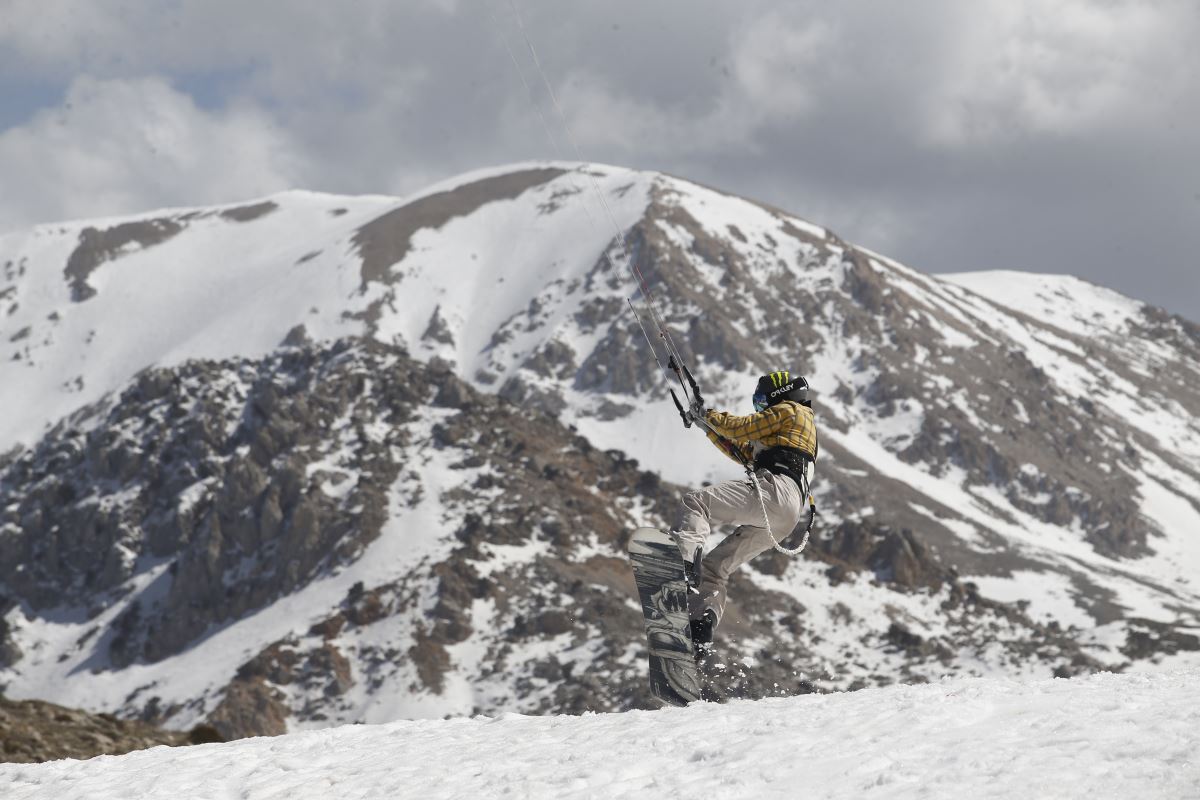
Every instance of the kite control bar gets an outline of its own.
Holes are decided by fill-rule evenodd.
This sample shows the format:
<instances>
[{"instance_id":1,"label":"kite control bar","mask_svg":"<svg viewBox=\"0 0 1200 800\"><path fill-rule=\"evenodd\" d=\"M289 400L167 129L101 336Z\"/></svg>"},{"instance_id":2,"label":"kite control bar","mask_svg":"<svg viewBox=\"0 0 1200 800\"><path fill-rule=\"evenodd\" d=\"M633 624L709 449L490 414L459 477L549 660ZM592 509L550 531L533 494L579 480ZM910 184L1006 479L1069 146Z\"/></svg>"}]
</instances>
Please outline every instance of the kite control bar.
<instances>
[{"instance_id":1,"label":"kite control bar","mask_svg":"<svg viewBox=\"0 0 1200 800\"><path fill-rule=\"evenodd\" d=\"M703 398L696 380L685 365L680 365L672 355L669 360L668 367L673 371L683 387L686 398L690 394L688 407L686 409L673 389L670 389L671 396L683 420L685 427L691 427L694 421L698 421L698 415L702 413L704 406Z\"/></svg>"}]
</instances>

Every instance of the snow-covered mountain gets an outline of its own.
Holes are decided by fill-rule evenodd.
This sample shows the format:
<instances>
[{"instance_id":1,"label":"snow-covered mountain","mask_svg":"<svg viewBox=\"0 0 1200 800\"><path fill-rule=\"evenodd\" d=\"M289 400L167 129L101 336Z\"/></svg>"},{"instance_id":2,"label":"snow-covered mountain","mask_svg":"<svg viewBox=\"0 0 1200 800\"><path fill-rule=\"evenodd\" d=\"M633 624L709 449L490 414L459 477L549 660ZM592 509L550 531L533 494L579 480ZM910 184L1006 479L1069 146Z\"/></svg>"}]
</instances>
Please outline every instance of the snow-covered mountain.
<instances>
[{"instance_id":1,"label":"snow-covered mountain","mask_svg":"<svg viewBox=\"0 0 1200 800\"><path fill-rule=\"evenodd\" d=\"M279 797L319 800L332 796L407 798L516 797L535 799L699 795L720 797L943 798L1186 798L1200 795L1200 772L1194 760L1200 741L1200 677L1194 669L1147 676L1105 674L1069 680L952 679L928 685L875 688L849 694L787 698L631 713L539 718L516 715L351 726L192 748L157 748L122 756L34 765L0 765L0 791L11 800L100 800L232 796L256 800Z\"/></svg>"},{"instance_id":2,"label":"snow-covered mountain","mask_svg":"<svg viewBox=\"0 0 1200 800\"><path fill-rule=\"evenodd\" d=\"M635 289L613 235L619 229L712 404L745 411L756 375L782 367L810 377L823 438L816 490L823 522L805 558L762 557L740 575L722 632L729 694L764 695L938 678L948 673L1046 676L1200 661L1200 328L1075 278L1007 273L925 276L781 211L666 176L593 165L531 164L466 175L408 199L287 193L248 204L47 226L0 239L0 338L12 352L0 365L0 648L4 691L186 726L208 719L229 734L445 714L610 710L645 704L643 642L622 542L634 525L669 523L680 487L738 474L703 438L683 429L625 300Z\"/></svg>"}]
</instances>

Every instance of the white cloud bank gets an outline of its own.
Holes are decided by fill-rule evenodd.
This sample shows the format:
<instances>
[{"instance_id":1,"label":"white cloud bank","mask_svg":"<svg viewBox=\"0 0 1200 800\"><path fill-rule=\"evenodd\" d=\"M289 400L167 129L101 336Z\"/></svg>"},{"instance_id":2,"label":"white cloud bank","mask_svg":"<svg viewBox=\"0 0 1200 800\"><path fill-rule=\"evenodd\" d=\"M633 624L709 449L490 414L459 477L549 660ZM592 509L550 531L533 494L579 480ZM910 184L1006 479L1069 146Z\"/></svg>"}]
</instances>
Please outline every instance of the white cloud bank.
<instances>
[{"instance_id":1,"label":"white cloud bank","mask_svg":"<svg viewBox=\"0 0 1200 800\"><path fill-rule=\"evenodd\" d=\"M1197 295L1181 274L1199 248L1200 178L1193 167L1200 130L1200 17L1195 0L839 0L752 0L698 5L691 0L578 4L515 0L585 159L664 170L785 207L925 269L1010 268L1073 272L1161 303ZM0 197L0 230L53 219L219 200L230 201L292 185L334 192L404 193L469 168L537 158L572 156L506 0L287 2L100 0L83 4L8 0L0 17L0 88L17 87L16 102L0 108L16 127L0 132L0 185L20 187ZM504 47L505 37L559 139L556 154ZM1126 281L1130 257L1161 285ZM29 97L42 89L72 96Z\"/></svg>"},{"instance_id":2,"label":"white cloud bank","mask_svg":"<svg viewBox=\"0 0 1200 800\"><path fill-rule=\"evenodd\" d=\"M1084 136L1157 119L1195 95L1200 63L1194 54L1194 37L1200 35L1200 14L1180 0L1151 3L1132 0L984 0L967 4L952 0L922 0L888 5L853 1L836 4L797 3L734 20L723 55L727 80L710 81L707 102L665 106L632 83L618 84L593 72L571 72L561 97L582 144L630 153L711 152L733 145L757 150L762 132L784 126L806 131L844 120L847 108L879 125L879 136L903 139L917 148L988 151L1023 138Z\"/></svg>"},{"instance_id":3,"label":"white cloud bank","mask_svg":"<svg viewBox=\"0 0 1200 800\"><path fill-rule=\"evenodd\" d=\"M56 219L112 215L169 205L214 203L261 195L304 183L304 165L291 138L265 113L249 105L208 112L161 79L99 80L84 76L74 80L59 108L40 111L28 123L0 132L0 171L6 191L0 196L0 219L10 228Z\"/></svg>"},{"instance_id":4,"label":"white cloud bank","mask_svg":"<svg viewBox=\"0 0 1200 800\"><path fill-rule=\"evenodd\" d=\"M1193 86L1197 76L1193 34L1198 30L1196 10L1178 2L1147 3L1128 0L984 0L973 4L936 50L943 65L940 78L921 98L931 142L957 147L984 146L1022 136L1072 136L1159 118Z\"/></svg>"}]
</instances>

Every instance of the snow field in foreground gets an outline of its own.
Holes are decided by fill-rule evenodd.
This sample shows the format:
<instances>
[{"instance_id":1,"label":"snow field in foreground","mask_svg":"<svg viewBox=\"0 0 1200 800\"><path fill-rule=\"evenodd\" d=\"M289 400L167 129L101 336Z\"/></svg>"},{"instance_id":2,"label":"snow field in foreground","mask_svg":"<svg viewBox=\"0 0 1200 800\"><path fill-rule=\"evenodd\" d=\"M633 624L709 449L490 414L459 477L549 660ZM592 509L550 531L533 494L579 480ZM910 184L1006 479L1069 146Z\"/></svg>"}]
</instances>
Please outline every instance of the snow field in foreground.
<instances>
[{"instance_id":1,"label":"snow field in foreground","mask_svg":"<svg viewBox=\"0 0 1200 800\"><path fill-rule=\"evenodd\" d=\"M158 748L117 757L0 767L0 796L7 798L189 798L421 798L502 797L561 798L612 797L796 798L1017 797L1090 798L1200 796L1200 670L1149 675L1100 674L1081 679L1028 682L987 679L956 679L928 685L898 686L847 693L587 716L473 718L354 726L186 748Z\"/></svg>"}]
</instances>

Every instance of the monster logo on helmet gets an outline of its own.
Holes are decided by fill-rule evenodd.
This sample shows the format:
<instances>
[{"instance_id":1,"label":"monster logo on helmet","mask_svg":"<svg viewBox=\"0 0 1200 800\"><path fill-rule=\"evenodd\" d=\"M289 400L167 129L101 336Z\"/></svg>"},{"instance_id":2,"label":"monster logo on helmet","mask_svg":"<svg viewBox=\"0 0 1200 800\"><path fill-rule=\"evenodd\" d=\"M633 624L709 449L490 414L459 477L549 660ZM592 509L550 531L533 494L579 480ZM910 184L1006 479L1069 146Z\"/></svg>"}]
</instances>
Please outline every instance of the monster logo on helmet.
<instances>
[{"instance_id":1,"label":"monster logo on helmet","mask_svg":"<svg viewBox=\"0 0 1200 800\"><path fill-rule=\"evenodd\" d=\"M784 400L789 400L800 403L807 403L809 386L806 380L800 376L792 378L788 371L776 371L763 376L759 380L753 396L753 403L757 413Z\"/></svg>"}]
</instances>

